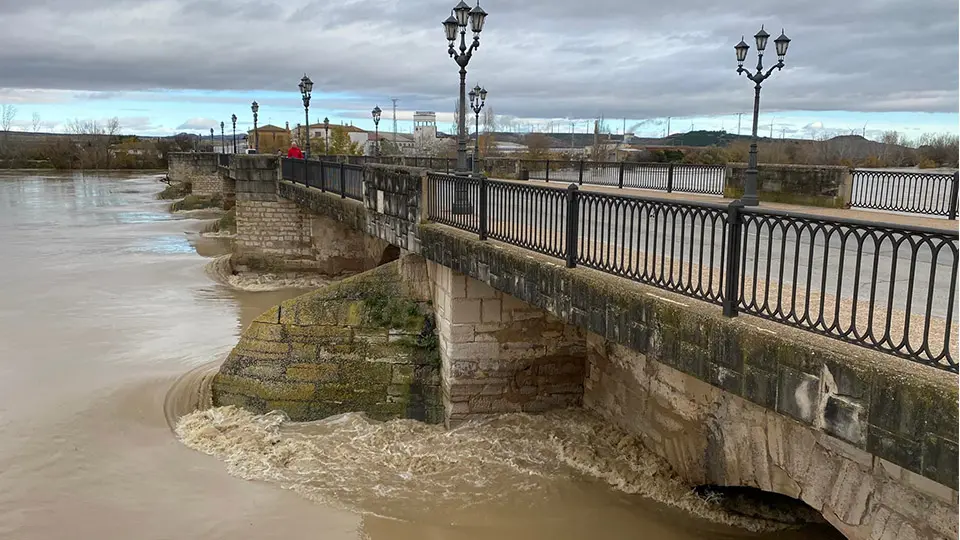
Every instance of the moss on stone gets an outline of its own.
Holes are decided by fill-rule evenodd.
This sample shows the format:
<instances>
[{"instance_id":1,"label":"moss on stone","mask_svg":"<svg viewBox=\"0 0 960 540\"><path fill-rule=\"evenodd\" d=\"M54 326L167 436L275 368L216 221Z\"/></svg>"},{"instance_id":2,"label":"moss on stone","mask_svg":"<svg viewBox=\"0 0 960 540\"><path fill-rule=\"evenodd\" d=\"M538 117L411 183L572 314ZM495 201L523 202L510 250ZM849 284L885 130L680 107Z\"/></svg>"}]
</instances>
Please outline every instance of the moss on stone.
<instances>
[{"instance_id":1,"label":"moss on stone","mask_svg":"<svg viewBox=\"0 0 960 540\"><path fill-rule=\"evenodd\" d=\"M222 197L218 195L210 196L203 196L190 194L182 199L171 204L170 211L185 211L215 208L222 208L223 202Z\"/></svg>"},{"instance_id":2,"label":"moss on stone","mask_svg":"<svg viewBox=\"0 0 960 540\"><path fill-rule=\"evenodd\" d=\"M434 322L428 308L407 296L399 275L398 263L394 262L287 301L259 316L245 332L214 380L214 403L220 404L218 396L226 396L252 410L279 406L295 420L311 420L348 411L363 411L375 418L384 419L410 416L422 419L427 415L423 403L440 404L439 353ZM270 363L282 369L269 369ZM234 396L246 396L246 402Z\"/></svg>"},{"instance_id":3,"label":"moss on stone","mask_svg":"<svg viewBox=\"0 0 960 540\"><path fill-rule=\"evenodd\" d=\"M165 187L156 197L160 200L173 200L180 199L188 195L192 192L192 184L185 182L172 182Z\"/></svg>"}]
</instances>

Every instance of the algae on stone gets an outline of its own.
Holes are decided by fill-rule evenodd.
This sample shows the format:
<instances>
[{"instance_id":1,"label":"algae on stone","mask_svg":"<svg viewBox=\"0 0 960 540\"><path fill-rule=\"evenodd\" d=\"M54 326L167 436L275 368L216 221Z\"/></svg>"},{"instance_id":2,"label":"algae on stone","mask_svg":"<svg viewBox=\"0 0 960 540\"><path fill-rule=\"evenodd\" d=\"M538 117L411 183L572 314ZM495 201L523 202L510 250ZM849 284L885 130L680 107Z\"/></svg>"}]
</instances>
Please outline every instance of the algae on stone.
<instances>
[{"instance_id":1,"label":"algae on stone","mask_svg":"<svg viewBox=\"0 0 960 540\"><path fill-rule=\"evenodd\" d=\"M440 396L439 353L432 312L429 305L411 298L406 292L400 277L398 262L393 262L284 302L259 316L243 334L213 382L214 405L235 404L259 413L280 408L296 421L315 420L338 413L361 411L378 420L407 417L434 422L442 421L443 414Z\"/></svg>"}]
</instances>

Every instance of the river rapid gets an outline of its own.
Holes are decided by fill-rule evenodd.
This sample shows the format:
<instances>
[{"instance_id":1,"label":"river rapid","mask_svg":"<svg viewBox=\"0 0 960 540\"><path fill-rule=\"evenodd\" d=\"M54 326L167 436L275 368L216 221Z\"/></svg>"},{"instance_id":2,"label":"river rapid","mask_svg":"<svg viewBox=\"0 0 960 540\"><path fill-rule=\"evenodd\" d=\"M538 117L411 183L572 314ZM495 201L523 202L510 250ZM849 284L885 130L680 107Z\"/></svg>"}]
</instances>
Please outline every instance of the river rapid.
<instances>
[{"instance_id":1,"label":"river rapid","mask_svg":"<svg viewBox=\"0 0 960 540\"><path fill-rule=\"evenodd\" d=\"M0 538L21 540L84 539L96 540L321 538L334 540L639 538L657 540L775 538L779 540L840 538L823 524L784 529L779 521L750 518L724 510L715 496L696 496L631 438L580 410L538 416L510 415L448 431L410 421L373 422L355 413L306 424L288 423L280 413L256 416L234 408L207 409L207 383L247 323L271 306L305 291L301 289L243 291L212 278L207 265L229 250L229 238L202 238L203 214L174 215L154 195L162 187L151 173L48 173L8 171L0 176ZM796 513L771 510L780 522L798 519Z\"/></svg>"}]
</instances>

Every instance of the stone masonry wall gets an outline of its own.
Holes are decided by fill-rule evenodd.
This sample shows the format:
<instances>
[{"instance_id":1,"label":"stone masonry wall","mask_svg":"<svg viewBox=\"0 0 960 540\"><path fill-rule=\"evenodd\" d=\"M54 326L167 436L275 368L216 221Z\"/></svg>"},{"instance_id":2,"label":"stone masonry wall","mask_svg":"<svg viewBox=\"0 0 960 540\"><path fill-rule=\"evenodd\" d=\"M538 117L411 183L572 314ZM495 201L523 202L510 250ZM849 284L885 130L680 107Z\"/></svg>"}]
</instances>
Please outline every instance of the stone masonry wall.
<instances>
[{"instance_id":1,"label":"stone masonry wall","mask_svg":"<svg viewBox=\"0 0 960 540\"><path fill-rule=\"evenodd\" d=\"M849 207L852 187L852 175L849 167L770 164L759 164L758 169L758 194L761 201L836 208ZM729 198L739 198L743 193L745 176L747 165L743 163L731 163L726 166L724 195Z\"/></svg>"},{"instance_id":2,"label":"stone masonry wall","mask_svg":"<svg viewBox=\"0 0 960 540\"><path fill-rule=\"evenodd\" d=\"M493 289L484 283L428 261L428 272L434 287L434 300L442 370L442 384L446 426L454 426L466 420L510 412L535 413L581 405L585 372L585 340L581 331L560 321L542 310Z\"/></svg>"},{"instance_id":3,"label":"stone masonry wall","mask_svg":"<svg viewBox=\"0 0 960 540\"><path fill-rule=\"evenodd\" d=\"M613 343L592 332L587 336L589 375L585 384L584 406L631 433L641 436L646 446L662 456L684 479L695 484L749 486L798 498L813 507L848 538L881 540L957 537L957 491L951 489L793 419L713 386L631 349ZM820 391L826 393L829 378L824 377Z\"/></svg>"},{"instance_id":4,"label":"stone masonry wall","mask_svg":"<svg viewBox=\"0 0 960 540\"><path fill-rule=\"evenodd\" d=\"M233 264L240 271L255 270L278 271L309 271L331 276L340 276L365 271L387 261L396 259L399 249L359 231L351 222L334 219L313 212L299 200L278 196L278 160L271 156L247 156L231 160L229 174L236 178L236 209L237 231Z\"/></svg>"},{"instance_id":5,"label":"stone masonry wall","mask_svg":"<svg viewBox=\"0 0 960 540\"><path fill-rule=\"evenodd\" d=\"M273 410L283 410L295 421L315 420L346 412L363 412L375 419L413 418L436 424L443 420L440 392L440 367L430 308L425 302L408 293L398 262L393 262L284 302L261 315L247 328L213 380L213 399L216 406L237 405L260 414Z\"/></svg>"},{"instance_id":6,"label":"stone masonry wall","mask_svg":"<svg viewBox=\"0 0 960 540\"><path fill-rule=\"evenodd\" d=\"M178 182L187 182L192 184L192 193L196 195L205 196L223 195L223 182L218 170L217 153L169 153L168 158L168 175L171 180Z\"/></svg>"}]
</instances>

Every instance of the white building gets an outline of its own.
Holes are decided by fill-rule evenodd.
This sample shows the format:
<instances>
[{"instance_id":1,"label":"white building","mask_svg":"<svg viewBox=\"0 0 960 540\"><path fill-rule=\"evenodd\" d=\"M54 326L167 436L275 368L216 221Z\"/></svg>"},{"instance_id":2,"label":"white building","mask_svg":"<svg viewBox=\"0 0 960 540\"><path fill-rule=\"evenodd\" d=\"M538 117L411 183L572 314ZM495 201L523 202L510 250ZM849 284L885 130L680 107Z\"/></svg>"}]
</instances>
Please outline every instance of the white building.
<instances>
[{"instance_id":1,"label":"white building","mask_svg":"<svg viewBox=\"0 0 960 540\"><path fill-rule=\"evenodd\" d=\"M436 113L431 111L416 111L414 117L414 142L415 148L419 149L428 148L435 142L437 135Z\"/></svg>"}]
</instances>

